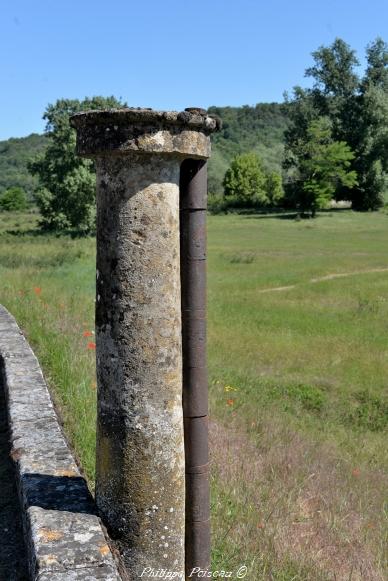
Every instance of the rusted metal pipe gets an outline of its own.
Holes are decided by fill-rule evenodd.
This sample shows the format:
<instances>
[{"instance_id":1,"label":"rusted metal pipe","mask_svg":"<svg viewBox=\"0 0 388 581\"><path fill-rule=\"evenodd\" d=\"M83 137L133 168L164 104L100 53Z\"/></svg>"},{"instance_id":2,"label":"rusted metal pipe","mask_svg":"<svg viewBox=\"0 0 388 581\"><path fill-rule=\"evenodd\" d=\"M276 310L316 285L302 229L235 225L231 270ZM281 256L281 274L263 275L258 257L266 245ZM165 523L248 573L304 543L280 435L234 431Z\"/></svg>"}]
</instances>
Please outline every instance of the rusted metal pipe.
<instances>
[{"instance_id":1,"label":"rusted metal pipe","mask_svg":"<svg viewBox=\"0 0 388 581\"><path fill-rule=\"evenodd\" d=\"M183 402L186 486L185 566L187 578L195 567L205 570L210 568L210 503L209 480L208 429L208 395L206 349L206 218L207 196L207 164L205 160L187 159L181 164L180 183L180 223L182 331L183 372Z\"/></svg>"}]
</instances>

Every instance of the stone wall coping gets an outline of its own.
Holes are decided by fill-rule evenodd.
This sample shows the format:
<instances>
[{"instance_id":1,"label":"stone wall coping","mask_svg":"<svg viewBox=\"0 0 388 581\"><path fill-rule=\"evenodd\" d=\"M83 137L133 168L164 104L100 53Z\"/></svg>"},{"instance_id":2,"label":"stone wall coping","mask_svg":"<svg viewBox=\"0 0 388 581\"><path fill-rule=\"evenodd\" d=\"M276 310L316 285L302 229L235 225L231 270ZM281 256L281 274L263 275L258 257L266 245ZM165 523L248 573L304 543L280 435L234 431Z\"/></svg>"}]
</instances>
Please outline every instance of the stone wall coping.
<instances>
[{"instance_id":1,"label":"stone wall coping","mask_svg":"<svg viewBox=\"0 0 388 581\"><path fill-rule=\"evenodd\" d=\"M0 304L0 372L3 378L8 410L12 456L15 462L18 491L21 505L24 533L27 548L30 574L33 580L116 581L121 579L101 523L97 515L94 501L75 461L60 426L51 398L38 361L12 315Z\"/></svg>"}]
</instances>

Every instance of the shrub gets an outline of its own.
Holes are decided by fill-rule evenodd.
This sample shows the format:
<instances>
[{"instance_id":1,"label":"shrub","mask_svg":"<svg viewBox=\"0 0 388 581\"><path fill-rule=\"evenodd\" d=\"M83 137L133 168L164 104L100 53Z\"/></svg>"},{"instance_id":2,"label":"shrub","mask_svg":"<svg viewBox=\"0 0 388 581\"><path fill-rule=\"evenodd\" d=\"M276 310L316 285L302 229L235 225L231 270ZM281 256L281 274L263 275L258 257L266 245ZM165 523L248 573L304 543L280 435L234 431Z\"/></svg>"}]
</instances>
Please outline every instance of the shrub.
<instances>
[{"instance_id":1,"label":"shrub","mask_svg":"<svg viewBox=\"0 0 388 581\"><path fill-rule=\"evenodd\" d=\"M268 200L265 189L265 173L263 169L261 159L253 152L249 152L235 157L225 175L223 183L226 197L237 197L241 204L251 203L255 198L256 204L259 200L263 205L267 204Z\"/></svg>"},{"instance_id":2,"label":"shrub","mask_svg":"<svg viewBox=\"0 0 388 581\"><path fill-rule=\"evenodd\" d=\"M215 214L227 213L228 203L223 195L215 194L209 194L208 201L208 211L212 214L217 215Z\"/></svg>"},{"instance_id":3,"label":"shrub","mask_svg":"<svg viewBox=\"0 0 388 581\"><path fill-rule=\"evenodd\" d=\"M268 201L273 207L278 204L280 200L282 200L284 196L284 192L282 182L282 178L280 174L276 172L269 172L266 177L265 188Z\"/></svg>"},{"instance_id":4,"label":"shrub","mask_svg":"<svg viewBox=\"0 0 388 581\"><path fill-rule=\"evenodd\" d=\"M5 191L0 197L0 209L4 211L22 211L27 209L28 205L27 197L25 192L22 188L18 187L12 187Z\"/></svg>"}]
</instances>

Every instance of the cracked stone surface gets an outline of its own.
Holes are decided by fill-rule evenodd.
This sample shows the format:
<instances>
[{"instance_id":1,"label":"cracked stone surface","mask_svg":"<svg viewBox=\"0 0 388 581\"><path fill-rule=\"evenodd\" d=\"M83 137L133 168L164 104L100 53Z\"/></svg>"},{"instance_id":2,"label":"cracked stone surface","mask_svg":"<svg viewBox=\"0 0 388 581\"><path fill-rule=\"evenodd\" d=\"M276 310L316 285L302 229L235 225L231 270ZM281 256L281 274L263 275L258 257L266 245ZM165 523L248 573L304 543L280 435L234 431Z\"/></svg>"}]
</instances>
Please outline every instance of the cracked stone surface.
<instances>
[{"instance_id":1,"label":"cracked stone surface","mask_svg":"<svg viewBox=\"0 0 388 581\"><path fill-rule=\"evenodd\" d=\"M0 447L2 466L8 462L8 470L14 470L13 478L0 468L0 505L5 521L0 515L0 527L8 528L8 520L13 522L12 532L8 535L1 534L0 551L0 581L8 581L28 579L55 580L101 580L116 581L120 579L115 562L96 513L95 504L84 479L81 475L59 425L49 393L37 360L13 318L4 307L0 306L0 371L3 388L3 398L0 402L0 421L9 416L8 435L4 427L0 433ZM1 556L5 561L6 550L10 554L7 573L2 568ZM21 532L21 521L25 532L24 539L27 550L23 550L23 536ZM5 503L4 498L11 498L10 503ZM10 453L14 463L8 458Z\"/></svg>"},{"instance_id":2,"label":"cracked stone surface","mask_svg":"<svg viewBox=\"0 0 388 581\"><path fill-rule=\"evenodd\" d=\"M123 164L120 158L97 159L97 205L98 209L96 326L98 399L96 497L98 507L115 539L119 539L127 568L137 579L146 566L160 569L167 566L176 571L183 570L184 561L185 490L182 401L181 333L179 234L179 160L153 156L152 160L134 154Z\"/></svg>"},{"instance_id":3,"label":"cracked stone surface","mask_svg":"<svg viewBox=\"0 0 388 581\"><path fill-rule=\"evenodd\" d=\"M90 157L104 156L111 153L118 155L140 152L146 155L160 153L179 156L183 159L188 157L205 159L210 157L211 149L209 135L220 128L221 120L214 116L209 116L206 112L194 111L157 111L149 109L122 108L105 110L80 112L72 116L70 122L72 126L78 130L77 139L77 151L79 155Z\"/></svg>"}]
</instances>

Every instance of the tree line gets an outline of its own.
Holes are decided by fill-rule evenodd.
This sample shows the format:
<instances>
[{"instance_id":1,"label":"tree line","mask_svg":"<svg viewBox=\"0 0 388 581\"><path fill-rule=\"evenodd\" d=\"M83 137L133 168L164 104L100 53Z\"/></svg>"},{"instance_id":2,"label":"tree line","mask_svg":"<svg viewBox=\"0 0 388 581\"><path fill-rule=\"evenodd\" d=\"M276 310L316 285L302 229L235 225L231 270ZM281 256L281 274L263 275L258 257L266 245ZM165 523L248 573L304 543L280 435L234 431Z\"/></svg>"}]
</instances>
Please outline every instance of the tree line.
<instances>
[{"instance_id":1,"label":"tree line","mask_svg":"<svg viewBox=\"0 0 388 581\"><path fill-rule=\"evenodd\" d=\"M350 201L353 209L363 211L376 210L384 204L384 195L387 184L388 160L388 46L382 39L378 38L366 48L366 70L361 78L357 73L358 60L354 51L341 39L336 39L330 47L322 46L312 53L314 64L305 71L305 76L313 80L312 88L295 87L291 96L285 95L284 107L289 123L284 134L284 153L282 167L282 175L273 173L279 185L277 197L259 195L262 171L259 158L255 162L253 153L237 156L225 174L223 200L213 198L212 203L215 211L239 205L243 207L277 205L296 208L301 215L309 212L313 217L318 209L325 208L331 199Z\"/></svg>"},{"instance_id":2,"label":"tree line","mask_svg":"<svg viewBox=\"0 0 388 581\"><path fill-rule=\"evenodd\" d=\"M349 200L354 210L375 210L383 205L388 167L388 45L379 37L366 48L366 69L361 77L357 71L359 62L354 51L340 38L327 47L322 46L312 53L313 65L304 72L312 81L312 88L295 87L291 95L285 95L284 104L260 104L255 107L223 108L211 107L208 112L220 115L224 122L223 131L213 138L214 151L209 174L210 206L213 211L242 207L258 208L279 206L296 208L298 213L314 215L332 200ZM95 219L95 175L93 161L79 158L75 152L75 131L70 127L69 118L73 113L83 110L127 106L115 98L92 97L82 101L62 99L48 106L45 112L47 145L28 166L32 182L36 184L34 198L41 215L41 228L47 230L74 229L85 232L93 230ZM19 190L9 188L0 192L0 209L21 209L25 203Z\"/></svg>"},{"instance_id":3,"label":"tree line","mask_svg":"<svg viewBox=\"0 0 388 581\"><path fill-rule=\"evenodd\" d=\"M380 37L366 48L366 70L361 78L357 73L358 60L354 51L342 39L336 39L330 47L322 46L312 53L314 65L306 70L305 75L313 80L313 87L309 89L295 88L292 96L286 99L291 124L285 134L285 149L284 170L285 188L289 200L302 211L309 210L313 212L322 207L331 199L351 201L354 210L375 210L383 205L388 167L388 46Z\"/></svg>"}]
</instances>

